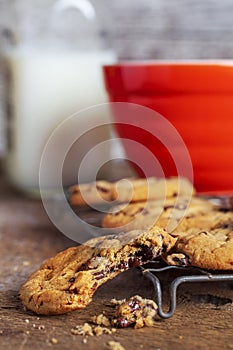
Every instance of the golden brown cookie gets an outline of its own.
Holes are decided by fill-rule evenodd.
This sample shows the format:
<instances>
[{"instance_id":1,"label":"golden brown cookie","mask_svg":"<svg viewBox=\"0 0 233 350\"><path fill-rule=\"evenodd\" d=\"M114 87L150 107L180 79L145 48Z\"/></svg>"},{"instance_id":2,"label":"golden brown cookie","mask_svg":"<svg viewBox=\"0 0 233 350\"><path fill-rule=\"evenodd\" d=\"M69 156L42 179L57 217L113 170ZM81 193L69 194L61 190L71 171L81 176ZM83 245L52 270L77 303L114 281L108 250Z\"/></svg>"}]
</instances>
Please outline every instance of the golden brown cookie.
<instances>
[{"instance_id":1,"label":"golden brown cookie","mask_svg":"<svg viewBox=\"0 0 233 350\"><path fill-rule=\"evenodd\" d=\"M107 202L116 201L121 203L128 202L134 202L145 201L153 199L159 199L176 197L178 193L183 196L191 196L195 191L192 185L187 179L174 177L166 179L151 177L146 179L133 179L131 178L123 179L117 182L112 183L105 181L98 181L88 184L81 184L70 187L68 193L68 198L71 205L78 205L76 206L103 204L103 200Z\"/></svg>"},{"instance_id":2,"label":"golden brown cookie","mask_svg":"<svg viewBox=\"0 0 233 350\"><path fill-rule=\"evenodd\" d=\"M170 255L164 257L164 260L170 265L176 265L183 266L190 265L208 269L212 269L233 270L233 211L229 208L224 208L213 204L209 201L204 199L193 197L190 203L186 198L180 198L178 202L171 199L166 200L164 204L160 201L153 201L146 203L140 203L130 204L124 207L118 207L119 210L114 213L110 213L105 216L103 220L103 226L108 228L113 227L117 230L119 225L125 229L131 229L134 227L147 228L154 224L162 228L166 228L173 236L178 238L175 248ZM163 205L161 215L158 214L162 204Z\"/></svg>"},{"instance_id":3,"label":"golden brown cookie","mask_svg":"<svg viewBox=\"0 0 233 350\"><path fill-rule=\"evenodd\" d=\"M91 302L94 293L98 287L108 280L131 267L142 265L150 260L165 254L174 246L176 239L171 236L164 230L160 228L154 227L147 231L132 231L115 235L111 235L95 238L88 241L83 245L76 247L70 248L47 260L28 280L22 287L20 291L20 297L23 304L29 309L39 314L59 314L78 309L83 308Z\"/></svg>"},{"instance_id":4,"label":"golden brown cookie","mask_svg":"<svg viewBox=\"0 0 233 350\"><path fill-rule=\"evenodd\" d=\"M113 228L115 232L119 232L123 230L127 231L135 229L144 229L153 226L153 224L160 214L163 209L164 203L163 201L150 201L146 202L143 202L127 204L122 204L111 208L110 212L105 215L102 220L102 228ZM174 203L174 200L171 201Z\"/></svg>"},{"instance_id":5,"label":"golden brown cookie","mask_svg":"<svg viewBox=\"0 0 233 350\"><path fill-rule=\"evenodd\" d=\"M227 213L213 212L202 219L202 221L197 224L193 223L198 227L191 227L181 234L179 234L175 249L176 253L182 253L187 256L189 265L195 266L208 269L219 270L233 270L233 213L231 212Z\"/></svg>"},{"instance_id":6,"label":"golden brown cookie","mask_svg":"<svg viewBox=\"0 0 233 350\"><path fill-rule=\"evenodd\" d=\"M85 206L88 204L98 204L104 201L105 201L109 202L113 200L112 185L112 184L106 181L98 181L96 182L78 185L73 186L69 188L68 194L68 198L71 205L81 206Z\"/></svg>"},{"instance_id":7,"label":"golden brown cookie","mask_svg":"<svg viewBox=\"0 0 233 350\"><path fill-rule=\"evenodd\" d=\"M209 201L199 198L193 197L190 202L190 198L185 197L173 198L175 197L164 200L166 201L152 200L147 202L133 203L126 205L122 204L111 209L111 211L104 216L102 222L102 227L107 228L113 228L116 232L119 230L146 229L156 224L164 228L169 228L170 231L174 231L174 229L181 229L177 224L182 224L183 229L186 225L187 221L191 222L197 218L208 213L216 207Z\"/></svg>"}]
</instances>

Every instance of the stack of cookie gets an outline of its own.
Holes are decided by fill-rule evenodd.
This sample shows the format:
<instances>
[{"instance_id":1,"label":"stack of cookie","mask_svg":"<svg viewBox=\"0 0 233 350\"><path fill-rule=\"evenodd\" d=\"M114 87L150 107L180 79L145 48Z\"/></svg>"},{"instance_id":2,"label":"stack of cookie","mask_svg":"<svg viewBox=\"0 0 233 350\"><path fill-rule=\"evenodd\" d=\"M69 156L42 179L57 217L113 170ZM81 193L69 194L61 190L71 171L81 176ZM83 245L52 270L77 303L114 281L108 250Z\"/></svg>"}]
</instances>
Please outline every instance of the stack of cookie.
<instances>
[{"instance_id":1,"label":"stack of cookie","mask_svg":"<svg viewBox=\"0 0 233 350\"><path fill-rule=\"evenodd\" d=\"M228 207L218 206L205 199L195 197L195 191L190 183L185 179L172 178L167 180L154 178L148 179L126 179L116 183L101 181L87 185L73 186L69 192L69 199L71 204L76 206L97 205L105 203L109 206L109 212L103 217L102 226L112 232L112 234L92 239L80 246L68 249L45 262L38 271L34 273L22 287L20 293L21 300L26 307L38 313L45 314L58 314L85 307L90 302L95 291L101 285L126 269L142 265L153 259L162 259L169 264L187 265L196 266L208 269L227 270L233 270L233 212L230 203Z\"/></svg>"}]
</instances>

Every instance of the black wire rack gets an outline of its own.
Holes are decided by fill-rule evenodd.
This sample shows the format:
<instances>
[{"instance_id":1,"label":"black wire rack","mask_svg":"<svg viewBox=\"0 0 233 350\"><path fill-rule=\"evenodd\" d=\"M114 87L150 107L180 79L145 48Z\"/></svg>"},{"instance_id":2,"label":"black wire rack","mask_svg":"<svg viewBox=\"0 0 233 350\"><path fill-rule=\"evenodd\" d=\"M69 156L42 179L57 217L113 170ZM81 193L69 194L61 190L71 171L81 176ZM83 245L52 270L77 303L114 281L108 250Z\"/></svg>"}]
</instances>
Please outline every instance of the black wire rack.
<instances>
[{"instance_id":1,"label":"black wire rack","mask_svg":"<svg viewBox=\"0 0 233 350\"><path fill-rule=\"evenodd\" d=\"M155 301L158 307L158 315L162 318L166 319L172 317L176 311L177 301L177 290L180 285L184 283L221 282L233 282L233 271L210 271L194 267L168 266L159 265L156 261L152 261L146 265L139 267L145 277L149 279L153 284L155 292ZM169 308L166 313L163 309L163 295L160 274L166 272L170 271L179 272L179 276L172 279L170 283L169 290Z\"/></svg>"}]
</instances>

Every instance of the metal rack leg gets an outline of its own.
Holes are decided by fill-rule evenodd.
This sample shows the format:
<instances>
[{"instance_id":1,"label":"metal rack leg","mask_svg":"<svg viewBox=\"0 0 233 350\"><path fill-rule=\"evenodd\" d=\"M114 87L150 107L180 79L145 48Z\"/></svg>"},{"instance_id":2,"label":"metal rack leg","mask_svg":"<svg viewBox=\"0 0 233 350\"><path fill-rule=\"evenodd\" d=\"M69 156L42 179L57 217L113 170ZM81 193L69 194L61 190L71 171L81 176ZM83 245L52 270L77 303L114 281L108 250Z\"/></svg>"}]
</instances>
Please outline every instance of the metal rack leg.
<instances>
[{"instance_id":1,"label":"metal rack leg","mask_svg":"<svg viewBox=\"0 0 233 350\"><path fill-rule=\"evenodd\" d=\"M170 303L168 312L163 312L163 300L162 295L161 284L159 279L156 275L152 273L153 269L143 269L142 271L145 276L152 281L156 294L156 301L158 308L158 315L162 318L166 319L173 316L175 312L177 303L177 289L180 284L188 282L212 282L229 281L233 281L233 274L221 274L213 275L209 273L204 275L185 276L181 276L176 278L171 282L170 289Z\"/></svg>"}]
</instances>

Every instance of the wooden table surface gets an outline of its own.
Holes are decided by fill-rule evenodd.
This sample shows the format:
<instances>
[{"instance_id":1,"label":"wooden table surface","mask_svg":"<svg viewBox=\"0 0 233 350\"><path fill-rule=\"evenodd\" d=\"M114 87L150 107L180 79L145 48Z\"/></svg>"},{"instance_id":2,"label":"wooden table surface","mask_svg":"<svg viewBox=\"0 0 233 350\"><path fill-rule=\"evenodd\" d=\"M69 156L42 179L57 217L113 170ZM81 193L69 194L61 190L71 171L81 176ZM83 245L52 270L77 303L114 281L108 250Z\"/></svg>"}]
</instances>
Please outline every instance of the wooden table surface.
<instances>
[{"instance_id":1,"label":"wooden table surface","mask_svg":"<svg viewBox=\"0 0 233 350\"><path fill-rule=\"evenodd\" d=\"M153 287L136 269L126 272L99 288L94 297L93 301L86 309L69 313L65 315L45 317L36 315L22 307L17 295L21 285L33 271L39 267L43 260L68 247L75 244L59 232L50 222L46 215L40 200L34 200L23 197L6 187L5 183L1 183L0 188L0 305L0 349L8 350L45 349L49 348L60 349L109 349L108 340L114 340L120 342L127 350L136 349L233 349L233 329L232 325L233 307L233 285L229 283L184 284L179 287L178 296L178 305L175 315L168 320L159 319L153 328L133 329L120 329L112 335L103 335L99 337L89 337L85 345L81 336L71 334L71 329L77 325L90 321L90 317L105 310L109 309L108 302L112 297L120 298L127 297L137 294L148 297L153 297ZM57 340L56 344L52 342L52 338ZM95 213L87 213L94 217Z\"/></svg>"}]
</instances>

